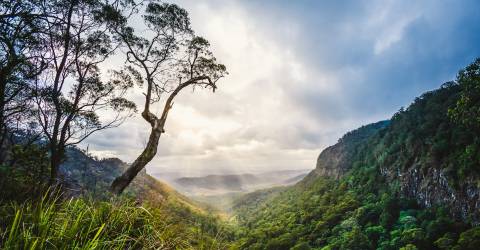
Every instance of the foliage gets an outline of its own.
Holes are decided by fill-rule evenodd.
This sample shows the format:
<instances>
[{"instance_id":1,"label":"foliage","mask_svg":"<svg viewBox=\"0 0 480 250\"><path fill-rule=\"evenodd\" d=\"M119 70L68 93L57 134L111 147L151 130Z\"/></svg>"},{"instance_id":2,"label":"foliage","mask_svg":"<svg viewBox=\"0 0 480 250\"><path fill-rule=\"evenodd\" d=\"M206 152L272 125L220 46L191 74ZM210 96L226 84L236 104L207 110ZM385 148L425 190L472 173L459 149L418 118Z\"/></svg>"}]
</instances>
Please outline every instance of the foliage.
<instances>
[{"instance_id":1,"label":"foliage","mask_svg":"<svg viewBox=\"0 0 480 250\"><path fill-rule=\"evenodd\" d=\"M67 148L67 159L61 168L63 179L62 196L47 195L42 199L38 199L46 187L45 183L48 179L48 174L40 175L41 164L48 170L48 151L40 145L33 144L29 145L19 144L11 146L14 155L10 158L15 161L14 168L0 167L0 248L13 249L29 248L34 249L69 249L73 248L84 249L149 249L153 248L166 249L226 249L232 238L231 228L220 221L218 217L208 214L199 206L142 171L121 198L112 199L107 190L113 178L125 168L126 164L118 159L96 159L74 147Z\"/></svg>"},{"instance_id":2,"label":"foliage","mask_svg":"<svg viewBox=\"0 0 480 250\"><path fill-rule=\"evenodd\" d=\"M480 101L480 57L475 62L470 65L463 70L460 71L457 77L457 83L461 86L462 90L460 93L460 98L457 102L455 107L454 107L449 110L449 114L453 119L467 127L475 129L480 129L480 108L478 104Z\"/></svg>"},{"instance_id":3,"label":"foliage","mask_svg":"<svg viewBox=\"0 0 480 250\"><path fill-rule=\"evenodd\" d=\"M0 188L1 192L0 201L21 200L40 194L44 188L49 176L49 160L46 148L41 145L33 144L16 144L8 147L9 154L7 159L4 164L0 164Z\"/></svg>"},{"instance_id":4,"label":"foliage","mask_svg":"<svg viewBox=\"0 0 480 250\"><path fill-rule=\"evenodd\" d=\"M415 197L399 188L399 175L415 165L422 174L435 169L444 172L449 186L461 190L465 183L480 179L480 134L477 121L478 115L473 113L480 107L477 97L479 60L460 72L457 81L444 84L440 89L428 92L419 97L406 109L400 109L386 126L379 123L361 128L345 135L339 142L343 154L342 165L347 171L339 180L310 174L305 180L295 186L270 195L252 194L238 201L234 208L239 225L237 247L241 249L288 249L295 247L318 249L478 249L480 245L478 241L480 227L453 218L448 207L436 204L427 208L416 202ZM473 101L464 106L466 98Z\"/></svg>"},{"instance_id":5,"label":"foliage","mask_svg":"<svg viewBox=\"0 0 480 250\"><path fill-rule=\"evenodd\" d=\"M361 249L449 249L455 245L462 248L470 244L479 247L474 235L478 228L465 231L470 227L466 224L454 221L445 210L439 207L426 209L420 207L413 201L400 197L380 179L371 189L376 189L377 193L366 193L359 187L352 186L347 183L354 182L370 174L358 169L338 182L321 176L310 186L304 186L298 185L279 194L266 199L254 206L247 203L248 209L243 208L240 204L236 209L238 222L243 227L237 232L240 239L237 243L240 249L287 249L299 245L306 249Z\"/></svg>"},{"instance_id":6,"label":"foliage","mask_svg":"<svg viewBox=\"0 0 480 250\"><path fill-rule=\"evenodd\" d=\"M223 249L227 247L225 239L229 235L224 235L222 230L218 225L215 219L194 213L177 204L164 204L160 206L148 205L140 206L128 200L118 199L107 202L101 202L88 199L78 199L60 200L58 196L47 195L37 202L28 201L21 204L16 203L4 204L0 205L0 248L14 249L107 249Z\"/></svg>"}]
</instances>

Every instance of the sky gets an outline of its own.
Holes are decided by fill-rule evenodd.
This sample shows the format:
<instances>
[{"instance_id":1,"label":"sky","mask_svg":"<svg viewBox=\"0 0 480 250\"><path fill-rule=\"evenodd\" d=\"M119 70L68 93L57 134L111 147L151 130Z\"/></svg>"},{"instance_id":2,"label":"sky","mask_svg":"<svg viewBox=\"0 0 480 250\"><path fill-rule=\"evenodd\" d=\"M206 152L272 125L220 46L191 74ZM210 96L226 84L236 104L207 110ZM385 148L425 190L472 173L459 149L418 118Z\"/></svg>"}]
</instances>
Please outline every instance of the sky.
<instances>
[{"instance_id":1,"label":"sky","mask_svg":"<svg viewBox=\"0 0 480 250\"><path fill-rule=\"evenodd\" d=\"M214 93L206 90L184 91L177 99L171 112L155 158L147 167L147 172L167 175L176 172L184 176L233 173L251 173L291 169L312 169L321 150L334 143L345 133L362 125L390 118L399 108L407 106L423 92L437 88L443 83L454 79L458 71L480 56L480 1L440 0L409 1L405 0L360 1L356 0L316 1L248 0L238 1L216 0L178 0L173 2L188 10L195 33L209 39L216 58L227 66L229 75L218 82L218 90ZM116 157L131 163L143 149L149 134L148 124L137 114L118 127L92 136L80 146L101 157Z\"/></svg>"}]
</instances>

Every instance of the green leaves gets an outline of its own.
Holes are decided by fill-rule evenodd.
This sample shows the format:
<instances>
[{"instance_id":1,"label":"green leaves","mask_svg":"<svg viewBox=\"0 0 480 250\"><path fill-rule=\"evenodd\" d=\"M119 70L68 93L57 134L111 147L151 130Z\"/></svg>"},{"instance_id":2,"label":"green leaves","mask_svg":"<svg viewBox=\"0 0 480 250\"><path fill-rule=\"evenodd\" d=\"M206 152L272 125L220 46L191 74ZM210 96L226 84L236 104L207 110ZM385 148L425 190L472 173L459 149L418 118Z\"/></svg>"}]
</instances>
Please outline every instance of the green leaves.
<instances>
[{"instance_id":1,"label":"green leaves","mask_svg":"<svg viewBox=\"0 0 480 250\"><path fill-rule=\"evenodd\" d=\"M134 112L138 111L137 110L136 105L134 102L122 97L118 97L110 100L110 104L113 109L117 111L122 111L131 110Z\"/></svg>"},{"instance_id":2,"label":"green leaves","mask_svg":"<svg viewBox=\"0 0 480 250\"><path fill-rule=\"evenodd\" d=\"M478 77L480 67L474 66L460 73L459 80L463 84L449 83L443 85L440 89L425 93L406 109L401 109L390 122L373 124L348 133L338 141L342 150L340 158L338 153L334 159L345 158L345 167L348 171L338 180L330 180L324 176L308 179L275 196L263 198L257 204L246 198L244 206L236 206L237 217L244 228L240 231L242 249L263 249L272 242L280 244L282 235L294 232L294 242L304 242L316 249L381 249L385 250L404 249L472 249L480 247L477 237L478 227L467 224L468 217L462 222L452 216L451 197L439 195L446 190L458 190L457 194L466 195L465 188L474 188L479 178L478 169L480 162L480 139L478 129L466 129L464 124L453 122L447 113L450 108L458 105L458 101L462 102L461 95L474 93L476 90L465 91L467 85L477 83L471 80ZM424 190L431 196L439 196L426 209L423 204L418 204L416 200L424 194ZM474 204L476 198L462 200L463 204ZM440 177L425 176L434 171L440 171ZM469 212L474 219L478 211L470 207ZM422 189L435 185L435 189ZM455 209L467 207L458 205ZM436 181L446 186L439 186ZM440 206L441 201L446 208Z\"/></svg>"},{"instance_id":3,"label":"green leaves","mask_svg":"<svg viewBox=\"0 0 480 250\"><path fill-rule=\"evenodd\" d=\"M174 32L180 32L191 33L192 31L190 28L190 20L187 11L175 4L161 3L153 2L149 2L147 5L144 16L147 26L156 31L164 30Z\"/></svg>"},{"instance_id":4,"label":"green leaves","mask_svg":"<svg viewBox=\"0 0 480 250\"><path fill-rule=\"evenodd\" d=\"M479 58L464 69L459 72L457 78L457 83L462 89L460 93L460 99L457 101L456 106L448 110L448 114L454 121L464 125L468 128L476 129L480 129L480 58Z\"/></svg>"}]
</instances>

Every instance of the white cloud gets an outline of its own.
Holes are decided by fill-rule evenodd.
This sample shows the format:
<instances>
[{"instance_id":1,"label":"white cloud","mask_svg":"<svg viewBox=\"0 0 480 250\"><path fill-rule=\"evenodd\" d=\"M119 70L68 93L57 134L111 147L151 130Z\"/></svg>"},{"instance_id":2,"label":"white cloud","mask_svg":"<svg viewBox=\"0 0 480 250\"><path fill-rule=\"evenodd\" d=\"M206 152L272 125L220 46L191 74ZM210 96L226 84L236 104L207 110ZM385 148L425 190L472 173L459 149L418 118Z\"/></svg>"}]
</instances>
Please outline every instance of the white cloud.
<instances>
[{"instance_id":1,"label":"white cloud","mask_svg":"<svg viewBox=\"0 0 480 250\"><path fill-rule=\"evenodd\" d=\"M205 90L185 91L178 96L166 125L166 133L162 136L157 156L149 166L150 171L234 171L265 171L272 168L313 168L318 149L306 150L297 147L303 143L298 141L301 131L313 122L305 118L300 107L292 101L287 90L306 86L307 74L301 62L295 60L292 53L259 30L255 22L241 6L233 2L216 6L201 2L190 2L183 5L190 12L194 28L197 33L209 39L216 57L227 65L230 74L219 83L219 89L215 94ZM132 162L136 155L140 152L149 133L149 129L139 115L119 127L89 140L99 155L112 156L112 147L117 149L119 158ZM134 96L141 104L141 96L138 92ZM162 108L160 103L157 108Z\"/></svg>"},{"instance_id":2,"label":"white cloud","mask_svg":"<svg viewBox=\"0 0 480 250\"><path fill-rule=\"evenodd\" d=\"M189 11L194 30L211 42L214 55L226 65L230 74L219 82L219 88L216 93L201 89L184 91L178 96L166 125L166 133L162 135L157 156L148 166L148 170L154 172L179 171L197 175L224 172L242 172L265 171L273 169L297 169L313 168L318 155L323 148L335 142L343 133L366 123L386 118L403 103L421 93L409 93L399 98L397 89L390 88L400 81L398 76L405 76L404 72L388 71L397 60L414 60L407 58L382 58L389 52L395 51L407 39L408 29L428 10L429 4L407 3L403 1L369 2L359 10L318 6L314 9L295 9L276 7L286 2L269 2L261 9L251 9L250 2L238 1L205 1L179 0L178 3ZM90 144L90 151L103 156L116 156L131 163L142 150L150 131L149 125L138 115L117 128L95 135L83 145ZM141 107L142 93L138 90L130 95ZM123 63L117 60L105 66L113 67ZM377 72L377 67L383 69L387 73ZM394 96L386 101L384 96ZM337 14L342 16L341 20L336 19ZM420 66L416 74L422 73ZM330 22L335 19L340 24ZM402 88L409 87L407 82ZM328 11L317 14L324 9Z\"/></svg>"}]
</instances>

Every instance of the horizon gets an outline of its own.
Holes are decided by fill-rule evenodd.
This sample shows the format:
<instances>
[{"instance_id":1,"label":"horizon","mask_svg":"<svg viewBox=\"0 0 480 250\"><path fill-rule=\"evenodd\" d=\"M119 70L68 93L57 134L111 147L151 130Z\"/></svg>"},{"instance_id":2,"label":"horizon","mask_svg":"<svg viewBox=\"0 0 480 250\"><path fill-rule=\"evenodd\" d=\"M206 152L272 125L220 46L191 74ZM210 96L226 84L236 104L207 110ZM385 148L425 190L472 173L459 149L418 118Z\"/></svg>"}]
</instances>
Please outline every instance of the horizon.
<instances>
[{"instance_id":1,"label":"horizon","mask_svg":"<svg viewBox=\"0 0 480 250\"><path fill-rule=\"evenodd\" d=\"M343 0L337 1L283 0L12 0L0 2L0 249L80 249L319 250L361 250L480 249L480 0Z\"/></svg>"},{"instance_id":2,"label":"horizon","mask_svg":"<svg viewBox=\"0 0 480 250\"><path fill-rule=\"evenodd\" d=\"M366 124L388 119L402 107L406 107L423 92L439 88L443 83L454 79L458 71L480 54L480 27L475 24L480 22L480 3L474 1L452 2L425 1L420 3L413 1L364 2L350 1L322 3L309 1L197 1L173 1L188 11L195 31L208 39L217 58L226 65L230 74L219 82L216 93L202 89L185 91L178 97L166 125L166 132L161 138L157 155L147 167L147 172L181 172L185 175L265 172L280 169L314 169L318 155L323 149L333 144L345 133ZM115 157L131 163L143 147L148 136L148 126L138 113L120 126L89 138L79 146L100 157ZM143 97L138 90L132 99L139 100ZM114 67L120 62L109 62L106 68Z\"/></svg>"}]
</instances>

